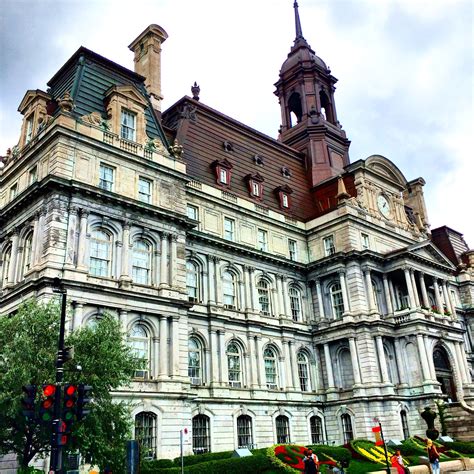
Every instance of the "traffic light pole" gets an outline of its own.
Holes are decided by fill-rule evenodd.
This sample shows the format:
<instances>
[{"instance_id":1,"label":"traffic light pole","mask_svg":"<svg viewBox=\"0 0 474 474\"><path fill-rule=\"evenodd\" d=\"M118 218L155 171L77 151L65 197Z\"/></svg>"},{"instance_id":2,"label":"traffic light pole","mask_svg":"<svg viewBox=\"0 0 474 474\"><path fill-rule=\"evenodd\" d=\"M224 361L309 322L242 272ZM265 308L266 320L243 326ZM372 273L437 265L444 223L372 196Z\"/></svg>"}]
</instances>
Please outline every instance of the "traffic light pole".
<instances>
[{"instance_id":1,"label":"traffic light pole","mask_svg":"<svg viewBox=\"0 0 474 474\"><path fill-rule=\"evenodd\" d=\"M52 424L51 460L50 467L50 474L62 473L62 456L63 446L58 441L58 437L57 435L60 424L62 395L62 388L63 374L65 326L66 317L67 291L60 285L59 290L61 294L61 309L60 326L56 367L56 394L54 408L54 418Z\"/></svg>"}]
</instances>

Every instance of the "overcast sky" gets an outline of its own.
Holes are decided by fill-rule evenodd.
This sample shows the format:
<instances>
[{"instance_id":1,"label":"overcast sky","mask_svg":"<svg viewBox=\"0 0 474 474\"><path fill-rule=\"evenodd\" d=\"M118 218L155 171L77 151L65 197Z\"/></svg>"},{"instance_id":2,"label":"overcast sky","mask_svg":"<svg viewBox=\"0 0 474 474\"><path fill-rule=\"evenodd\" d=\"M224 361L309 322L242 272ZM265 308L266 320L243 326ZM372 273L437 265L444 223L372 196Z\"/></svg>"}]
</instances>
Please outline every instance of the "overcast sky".
<instances>
[{"instance_id":1,"label":"overcast sky","mask_svg":"<svg viewBox=\"0 0 474 474\"><path fill-rule=\"evenodd\" d=\"M426 181L425 192L432 229L445 224L463 233L469 245L474 248L474 171L472 147L473 127L473 1L467 0L299 0L303 35L339 80L335 97L338 117L351 141L350 156L352 162L378 153L392 160L409 180L422 176ZM155 0L151 1L63 0L0 0L0 155L17 143L21 120L17 108L27 88L46 90L46 83L69 57L82 45L133 70L133 55L126 46L151 23L157 23L167 31L169 38L163 45L162 58L163 110L185 95L190 95L190 86L195 80L201 86L201 102L275 138L280 124L279 104L273 93L279 70L295 38L292 0Z\"/></svg>"}]
</instances>

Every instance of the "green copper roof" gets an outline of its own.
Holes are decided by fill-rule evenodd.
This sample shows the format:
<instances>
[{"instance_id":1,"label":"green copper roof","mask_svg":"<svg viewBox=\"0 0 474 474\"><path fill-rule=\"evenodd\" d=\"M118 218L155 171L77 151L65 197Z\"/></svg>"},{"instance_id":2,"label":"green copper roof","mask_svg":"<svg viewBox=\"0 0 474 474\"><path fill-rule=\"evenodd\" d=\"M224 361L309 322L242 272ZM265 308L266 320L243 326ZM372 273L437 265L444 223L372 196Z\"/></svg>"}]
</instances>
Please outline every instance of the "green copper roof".
<instances>
[{"instance_id":1,"label":"green copper roof","mask_svg":"<svg viewBox=\"0 0 474 474\"><path fill-rule=\"evenodd\" d=\"M149 138L160 138L167 148L168 144L164 133L153 111L144 83L144 77L117 64L81 46L48 83L49 91L54 99L60 99L67 90L70 94L74 102L74 114L79 117L90 114L95 111L100 112L103 118L107 117L104 101L106 91L113 85L133 85L143 96L149 105L145 110L146 124L146 132Z\"/></svg>"}]
</instances>

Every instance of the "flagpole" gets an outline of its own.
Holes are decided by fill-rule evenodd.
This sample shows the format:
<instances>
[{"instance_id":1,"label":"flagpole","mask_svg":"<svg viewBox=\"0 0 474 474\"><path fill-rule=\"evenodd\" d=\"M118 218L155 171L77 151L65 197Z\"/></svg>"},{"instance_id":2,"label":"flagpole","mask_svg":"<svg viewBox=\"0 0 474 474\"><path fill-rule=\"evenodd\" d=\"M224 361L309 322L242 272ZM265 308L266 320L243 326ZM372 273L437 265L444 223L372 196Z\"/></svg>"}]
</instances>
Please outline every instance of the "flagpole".
<instances>
[{"instance_id":1,"label":"flagpole","mask_svg":"<svg viewBox=\"0 0 474 474\"><path fill-rule=\"evenodd\" d=\"M380 428L381 438L383 442L384 449L385 455L386 460L387 474L390 474L391 472L388 458L388 454L386 444L384 438L382 426L380 420L379 423L378 422Z\"/></svg>"}]
</instances>

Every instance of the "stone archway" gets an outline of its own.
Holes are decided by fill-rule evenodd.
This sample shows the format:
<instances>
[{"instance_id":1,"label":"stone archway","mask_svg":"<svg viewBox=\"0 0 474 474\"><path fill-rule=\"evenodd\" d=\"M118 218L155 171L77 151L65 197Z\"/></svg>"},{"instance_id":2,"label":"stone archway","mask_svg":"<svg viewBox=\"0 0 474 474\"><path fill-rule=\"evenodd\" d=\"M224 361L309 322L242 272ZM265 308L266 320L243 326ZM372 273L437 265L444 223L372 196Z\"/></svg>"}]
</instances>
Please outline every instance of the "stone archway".
<instances>
[{"instance_id":1,"label":"stone archway","mask_svg":"<svg viewBox=\"0 0 474 474\"><path fill-rule=\"evenodd\" d=\"M456 389L454 381L454 377L452 367L450 363L448 354L444 348L440 346L436 346L433 352L433 358L435 369L437 381L441 384L441 390L443 394L447 395L448 399L452 401L457 401L456 393Z\"/></svg>"}]
</instances>

